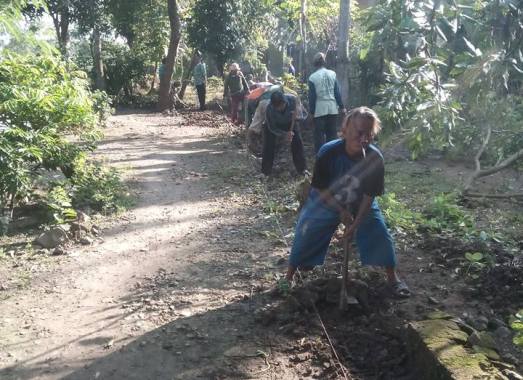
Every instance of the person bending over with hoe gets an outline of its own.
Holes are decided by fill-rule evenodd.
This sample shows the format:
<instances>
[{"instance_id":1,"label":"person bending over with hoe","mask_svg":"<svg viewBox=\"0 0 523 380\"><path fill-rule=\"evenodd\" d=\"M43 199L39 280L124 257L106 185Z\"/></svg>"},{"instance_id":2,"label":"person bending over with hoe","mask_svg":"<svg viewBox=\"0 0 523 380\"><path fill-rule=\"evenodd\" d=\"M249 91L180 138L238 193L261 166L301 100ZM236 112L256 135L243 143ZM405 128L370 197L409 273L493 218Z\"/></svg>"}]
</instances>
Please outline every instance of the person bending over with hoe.
<instances>
[{"instance_id":1,"label":"person bending over with hoe","mask_svg":"<svg viewBox=\"0 0 523 380\"><path fill-rule=\"evenodd\" d=\"M330 142L322 146L317 156L309 196L300 214L295 231L295 238L291 251L284 286L290 286L297 268L305 270L324 263L330 241L340 222L345 224L344 238L350 239L355 238L362 265L380 266L385 268L390 288L397 297L410 297L410 291L405 282L400 279L396 271L396 258L393 240L387 229L375 197L384 194L384 167L383 156L376 146L371 144L374 138L381 128L378 116L371 108L359 107L350 111L342 127L342 138Z\"/></svg>"},{"instance_id":2,"label":"person bending over with hoe","mask_svg":"<svg viewBox=\"0 0 523 380\"><path fill-rule=\"evenodd\" d=\"M270 175L272 170L276 149L276 144L280 142L282 136L291 146L292 157L297 173L303 175L306 168L306 163L302 141L296 119L297 117L297 102L295 96L288 94L284 94L280 91L275 91L271 96L269 105L267 107L263 135L262 173L266 176Z\"/></svg>"}]
</instances>

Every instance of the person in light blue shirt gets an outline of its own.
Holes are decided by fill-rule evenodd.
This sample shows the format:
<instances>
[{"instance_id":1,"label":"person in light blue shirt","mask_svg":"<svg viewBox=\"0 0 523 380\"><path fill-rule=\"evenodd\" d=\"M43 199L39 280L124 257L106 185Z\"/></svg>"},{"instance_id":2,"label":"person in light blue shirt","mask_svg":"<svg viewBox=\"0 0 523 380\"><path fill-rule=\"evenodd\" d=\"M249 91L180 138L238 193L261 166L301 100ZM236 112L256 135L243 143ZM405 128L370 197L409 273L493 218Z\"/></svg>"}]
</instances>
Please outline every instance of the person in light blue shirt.
<instances>
[{"instance_id":1,"label":"person in light blue shirt","mask_svg":"<svg viewBox=\"0 0 523 380\"><path fill-rule=\"evenodd\" d=\"M313 135L315 152L317 153L323 144L337 138L336 123L337 125L337 115L340 113L345 114L345 109L342 100L335 72L326 68L325 55L322 53L317 53L313 59L313 63L316 70L309 78L308 84L309 90L308 94L310 111L313 117L314 125Z\"/></svg>"},{"instance_id":2,"label":"person in light blue shirt","mask_svg":"<svg viewBox=\"0 0 523 380\"><path fill-rule=\"evenodd\" d=\"M206 87L207 75L206 66L203 60L202 54L198 52L196 55L196 58L198 62L195 66L193 72L193 80L195 87L197 91L199 102L199 109L202 111L206 109Z\"/></svg>"}]
</instances>

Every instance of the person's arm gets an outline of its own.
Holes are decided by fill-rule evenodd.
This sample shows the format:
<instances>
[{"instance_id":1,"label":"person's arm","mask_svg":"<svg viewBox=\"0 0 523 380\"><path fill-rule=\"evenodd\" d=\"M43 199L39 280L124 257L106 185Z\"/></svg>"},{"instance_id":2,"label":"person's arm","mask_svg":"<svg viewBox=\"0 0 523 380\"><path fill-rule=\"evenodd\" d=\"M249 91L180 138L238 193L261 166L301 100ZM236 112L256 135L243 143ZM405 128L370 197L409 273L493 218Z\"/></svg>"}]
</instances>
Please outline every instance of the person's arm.
<instances>
[{"instance_id":1,"label":"person's arm","mask_svg":"<svg viewBox=\"0 0 523 380\"><path fill-rule=\"evenodd\" d=\"M323 203L334 209L339 213L341 221L347 226L351 225L353 222L353 215L344 207L336 200L329 189L320 190L316 188L320 194L320 198Z\"/></svg>"},{"instance_id":2,"label":"person's arm","mask_svg":"<svg viewBox=\"0 0 523 380\"><path fill-rule=\"evenodd\" d=\"M315 87L313 82L309 80L308 83L309 90L308 92L309 108L312 116L314 117L316 104L316 92Z\"/></svg>"},{"instance_id":3,"label":"person's arm","mask_svg":"<svg viewBox=\"0 0 523 380\"><path fill-rule=\"evenodd\" d=\"M339 87L338 81L336 80L335 79L334 94L337 104L339 108L342 113L345 113L345 108L343 104Z\"/></svg>"},{"instance_id":4,"label":"person's arm","mask_svg":"<svg viewBox=\"0 0 523 380\"><path fill-rule=\"evenodd\" d=\"M365 160L366 171L367 175L362 180L363 199L359 206L357 214L350 226L347 226L344 236L352 237L363 220L367 215L371 207L373 201L375 197L384 194L384 163L382 157L376 153L370 153Z\"/></svg>"},{"instance_id":5,"label":"person's arm","mask_svg":"<svg viewBox=\"0 0 523 380\"><path fill-rule=\"evenodd\" d=\"M202 72L204 83L205 85L207 81L207 74L206 67L205 63L202 63Z\"/></svg>"},{"instance_id":6,"label":"person's arm","mask_svg":"<svg viewBox=\"0 0 523 380\"><path fill-rule=\"evenodd\" d=\"M268 105L265 112L265 121L267 125L269 130L271 130L271 127L274 128L273 126L273 122L271 109L270 105Z\"/></svg>"},{"instance_id":7,"label":"person's arm","mask_svg":"<svg viewBox=\"0 0 523 380\"><path fill-rule=\"evenodd\" d=\"M246 79L243 74L242 72L241 74L241 80L246 94L250 94L250 89Z\"/></svg>"},{"instance_id":8,"label":"person's arm","mask_svg":"<svg viewBox=\"0 0 523 380\"><path fill-rule=\"evenodd\" d=\"M296 118L296 107L293 108L295 109L291 111L291 123L290 128L288 132L288 141L291 142L293 138L294 134L294 129Z\"/></svg>"},{"instance_id":9,"label":"person's arm","mask_svg":"<svg viewBox=\"0 0 523 380\"><path fill-rule=\"evenodd\" d=\"M356 217L348 224L346 224L346 228L344 233L344 237L348 237L350 241L353 238L354 234L359 226L363 220L367 215L371 207L374 197L364 194L357 213Z\"/></svg>"}]
</instances>

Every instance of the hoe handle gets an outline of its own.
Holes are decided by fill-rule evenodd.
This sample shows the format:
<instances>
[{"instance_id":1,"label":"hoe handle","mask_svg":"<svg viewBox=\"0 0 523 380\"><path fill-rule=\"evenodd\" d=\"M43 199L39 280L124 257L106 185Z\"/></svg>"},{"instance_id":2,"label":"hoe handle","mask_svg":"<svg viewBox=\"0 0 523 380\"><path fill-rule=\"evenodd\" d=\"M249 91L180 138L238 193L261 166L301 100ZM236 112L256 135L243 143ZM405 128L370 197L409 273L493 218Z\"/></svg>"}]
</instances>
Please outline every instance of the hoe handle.
<instances>
[{"instance_id":1,"label":"hoe handle","mask_svg":"<svg viewBox=\"0 0 523 380\"><path fill-rule=\"evenodd\" d=\"M340 294L339 307L340 310L345 310L347 306L347 285L348 269L349 249L350 241L348 237L343 238L343 249L344 253L342 271L342 278Z\"/></svg>"}]
</instances>

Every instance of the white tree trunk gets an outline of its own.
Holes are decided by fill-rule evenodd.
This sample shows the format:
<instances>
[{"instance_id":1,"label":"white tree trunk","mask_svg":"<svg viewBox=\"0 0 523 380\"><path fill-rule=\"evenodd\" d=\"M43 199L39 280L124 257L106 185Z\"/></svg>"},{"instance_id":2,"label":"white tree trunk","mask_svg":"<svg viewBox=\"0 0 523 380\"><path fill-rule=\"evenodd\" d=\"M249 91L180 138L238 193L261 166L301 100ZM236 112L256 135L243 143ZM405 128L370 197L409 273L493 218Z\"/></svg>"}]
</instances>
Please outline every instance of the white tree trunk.
<instances>
[{"instance_id":1,"label":"white tree trunk","mask_svg":"<svg viewBox=\"0 0 523 380\"><path fill-rule=\"evenodd\" d=\"M338 40L336 66L336 69L342 100L345 107L348 107L349 91L349 38L350 16L350 0L340 0L340 8L339 23Z\"/></svg>"},{"instance_id":2,"label":"white tree trunk","mask_svg":"<svg viewBox=\"0 0 523 380\"><path fill-rule=\"evenodd\" d=\"M298 73L301 74L303 79L305 80L306 72L306 61L307 43L306 22L307 0L301 0L301 7L299 23L299 28L301 43L299 54L299 58Z\"/></svg>"}]
</instances>

